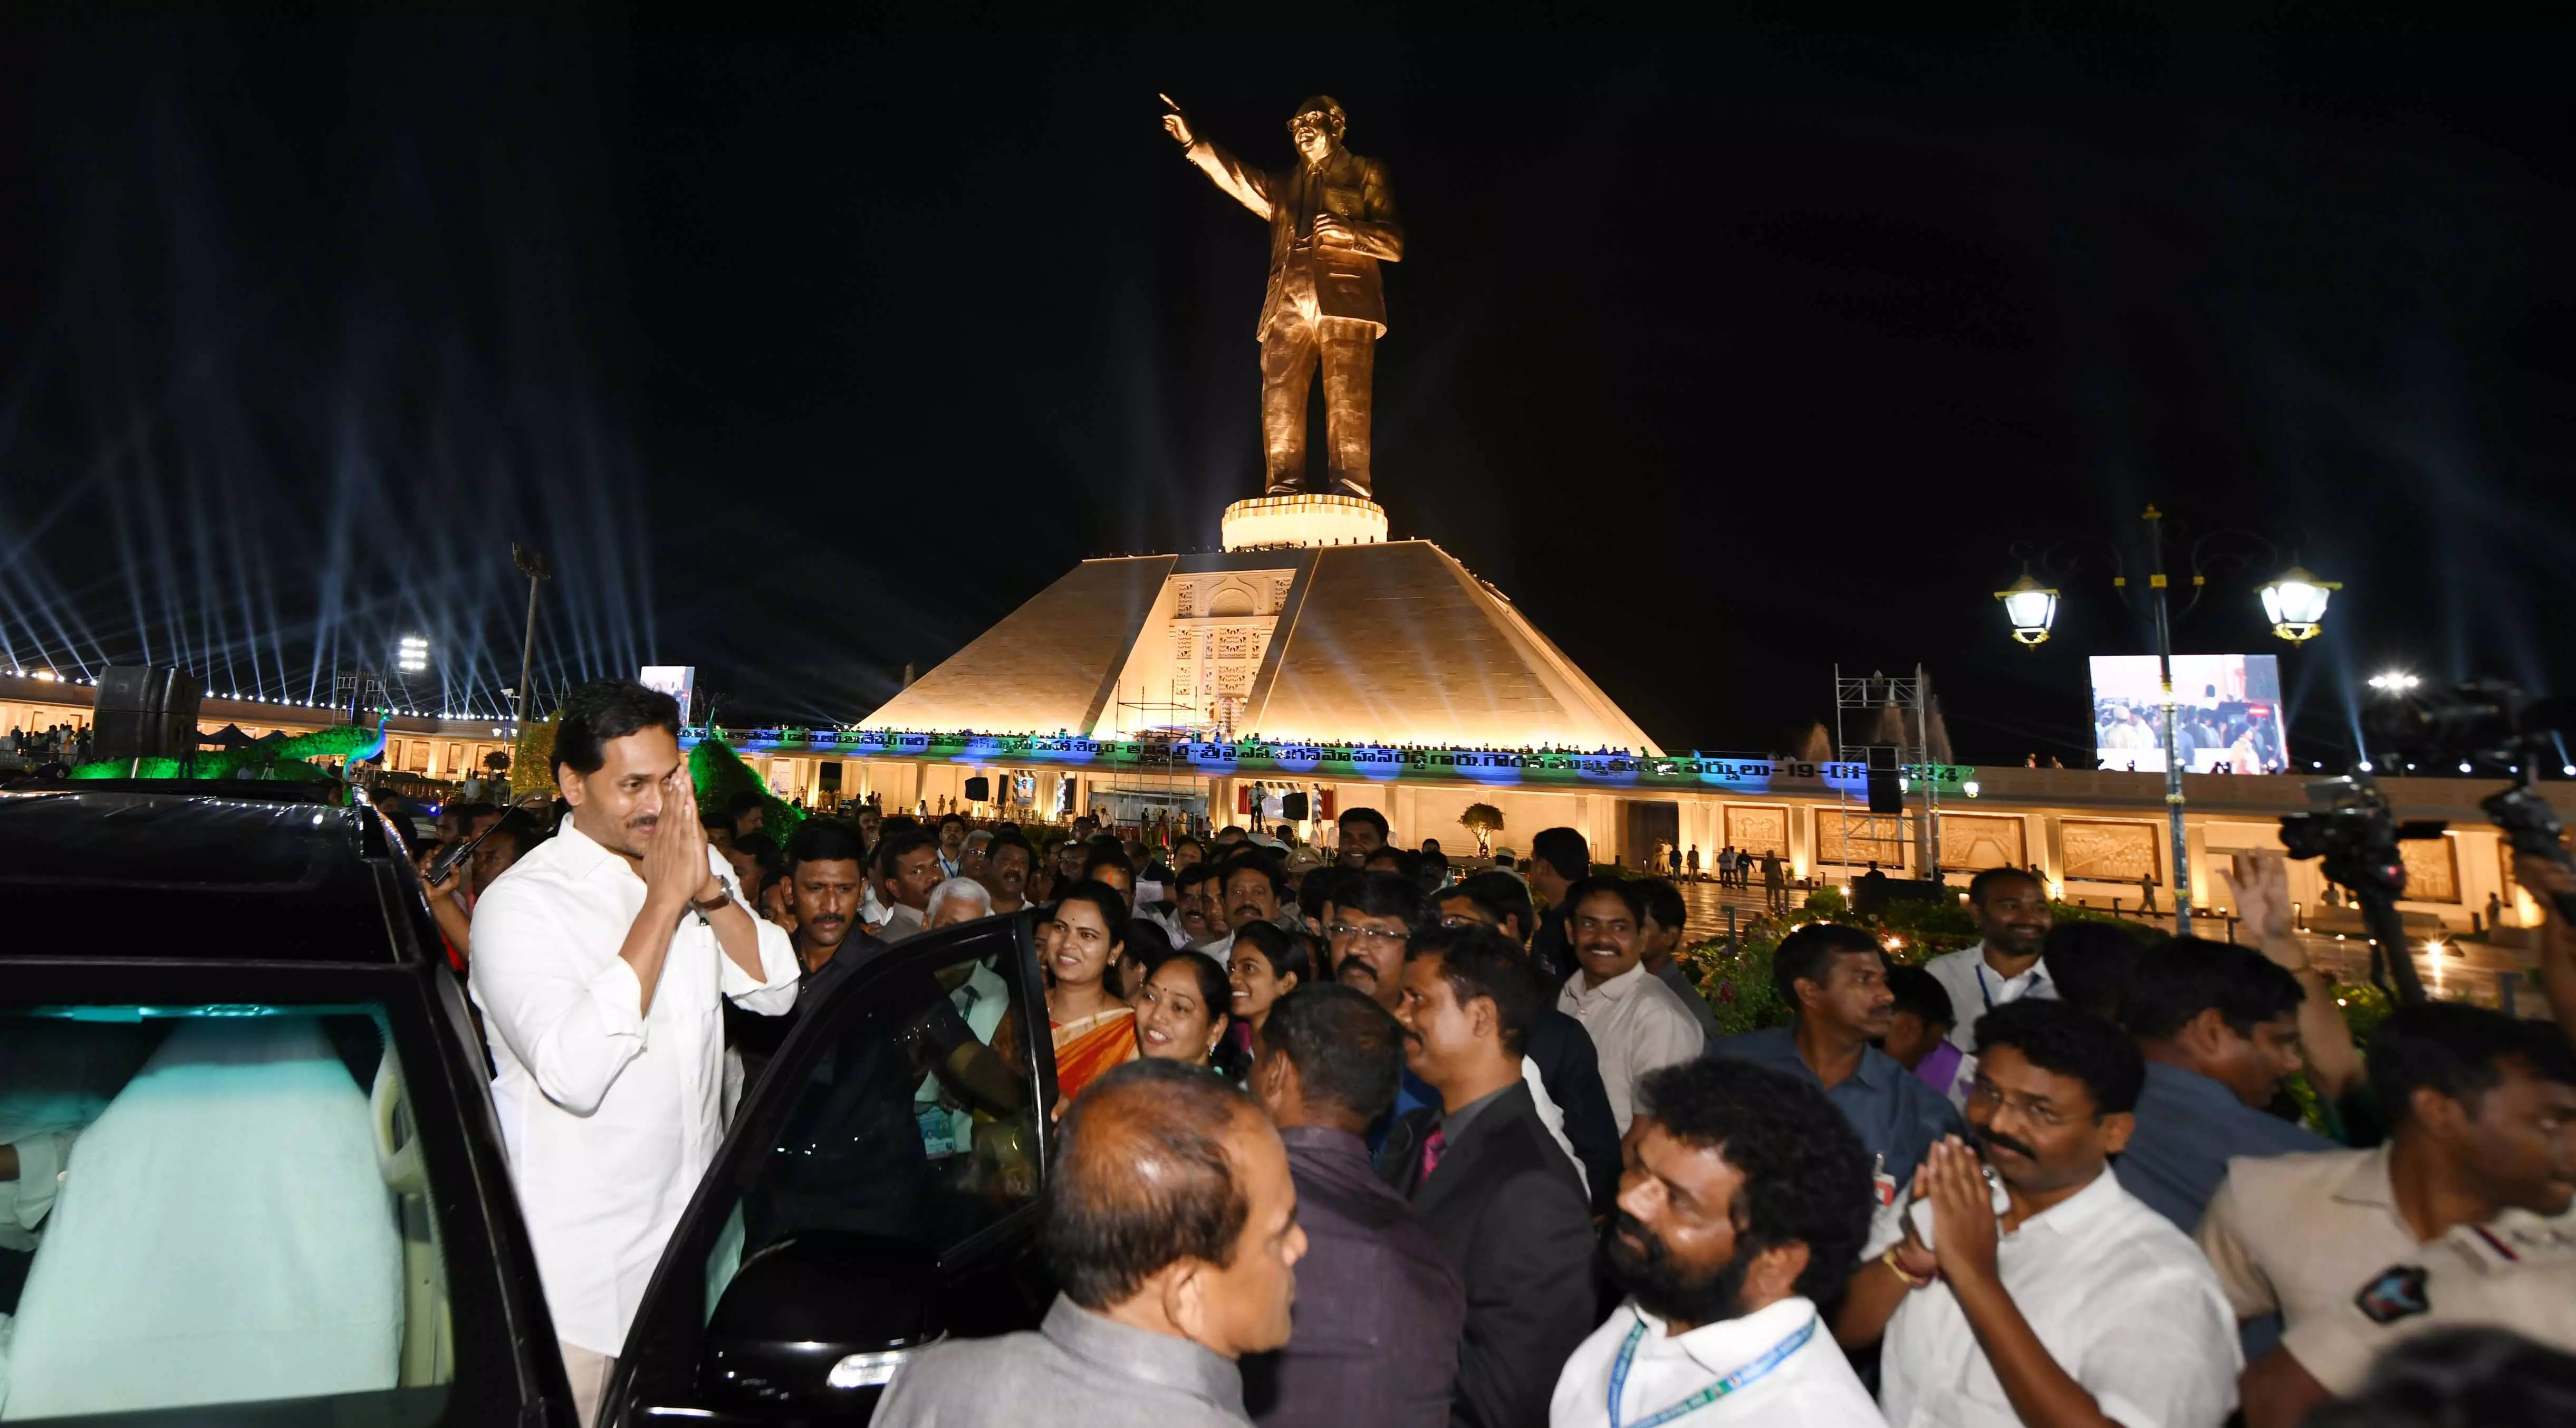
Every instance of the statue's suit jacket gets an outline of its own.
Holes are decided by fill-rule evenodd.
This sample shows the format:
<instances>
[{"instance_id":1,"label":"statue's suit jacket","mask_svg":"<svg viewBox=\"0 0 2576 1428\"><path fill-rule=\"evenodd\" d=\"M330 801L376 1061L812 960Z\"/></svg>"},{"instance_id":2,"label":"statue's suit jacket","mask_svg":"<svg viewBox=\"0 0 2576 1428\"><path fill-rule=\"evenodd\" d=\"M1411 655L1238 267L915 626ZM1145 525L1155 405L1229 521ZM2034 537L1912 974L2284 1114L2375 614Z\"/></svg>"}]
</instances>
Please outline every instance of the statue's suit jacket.
<instances>
[{"instance_id":1,"label":"statue's suit jacket","mask_svg":"<svg viewBox=\"0 0 2576 1428\"><path fill-rule=\"evenodd\" d=\"M1271 223L1272 245L1268 289L1255 336L1261 339L1283 312L1294 312L1296 287L1311 272L1318 316L1367 320L1382 334L1387 324L1378 263L1402 258L1402 236L1384 163L1338 149L1317 172L1301 160L1286 170L1272 173L1246 166L1222 148L1202 138L1188 147L1187 156L1221 188ZM1355 248L1317 247L1312 235L1314 215L1325 210L1344 220L1354 232Z\"/></svg>"}]
</instances>

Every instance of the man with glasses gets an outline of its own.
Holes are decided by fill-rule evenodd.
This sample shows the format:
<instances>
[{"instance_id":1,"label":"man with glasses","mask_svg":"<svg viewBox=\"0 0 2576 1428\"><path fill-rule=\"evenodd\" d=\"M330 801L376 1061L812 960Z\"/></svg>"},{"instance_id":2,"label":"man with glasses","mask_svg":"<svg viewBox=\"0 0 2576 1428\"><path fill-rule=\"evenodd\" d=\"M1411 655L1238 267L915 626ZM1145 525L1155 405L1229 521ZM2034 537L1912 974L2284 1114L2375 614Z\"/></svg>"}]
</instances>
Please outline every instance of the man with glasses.
<instances>
[{"instance_id":1,"label":"man with glasses","mask_svg":"<svg viewBox=\"0 0 2576 1428\"><path fill-rule=\"evenodd\" d=\"M2026 998L1983 1015L1977 1028L1981 1055L1966 1112L1972 1138L1938 1142L1913 1177L1913 1195L1885 1217L1873 1243L1885 1249L1853 1276L1835 1331L1847 1348L1883 1338L1881 1407L1893 1428L1939 1423L1988 1428L2068 1424L2217 1428L2235 1407L2241 1358L2232 1311L2209 1263L2173 1223L2122 1188L2107 1162L2128 1144L2145 1069L2139 1050L2118 1028L2062 1002Z\"/></svg>"}]
</instances>

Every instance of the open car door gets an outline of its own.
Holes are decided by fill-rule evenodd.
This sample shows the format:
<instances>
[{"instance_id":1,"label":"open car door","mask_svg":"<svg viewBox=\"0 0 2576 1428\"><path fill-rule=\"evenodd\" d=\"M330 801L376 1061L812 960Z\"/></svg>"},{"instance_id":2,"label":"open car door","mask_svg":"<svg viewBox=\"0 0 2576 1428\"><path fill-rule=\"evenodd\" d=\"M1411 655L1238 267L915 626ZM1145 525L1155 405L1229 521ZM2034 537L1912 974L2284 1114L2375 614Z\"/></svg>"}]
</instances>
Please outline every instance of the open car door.
<instances>
[{"instance_id":1,"label":"open car door","mask_svg":"<svg viewBox=\"0 0 2576 1428\"><path fill-rule=\"evenodd\" d=\"M866 1420L884 1386L909 1353L948 1336L977 1337L1035 1326L1054 1295L1037 1254L1038 1191L1047 1172L1045 1131L1057 1084L1029 912L933 931L893 946L816 993L744 1102L651 1281L607 1391L600 1421L625 1428L661 1423L772 1424Z\"/></svg>"}]
</instances>

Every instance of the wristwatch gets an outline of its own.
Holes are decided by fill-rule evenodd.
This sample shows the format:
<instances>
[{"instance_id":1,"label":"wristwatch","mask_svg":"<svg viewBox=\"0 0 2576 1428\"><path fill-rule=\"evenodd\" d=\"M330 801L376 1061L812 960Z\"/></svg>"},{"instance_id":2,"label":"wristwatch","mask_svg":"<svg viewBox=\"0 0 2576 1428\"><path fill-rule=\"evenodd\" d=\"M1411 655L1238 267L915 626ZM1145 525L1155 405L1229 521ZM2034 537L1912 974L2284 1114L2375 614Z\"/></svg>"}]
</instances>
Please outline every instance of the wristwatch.
<instances>
[{"instance_id":1,"label":"wristwatch","mask_svg":"<svg viewBox=\"0 0 2576 1428\"><path fill-rule=\"evenodd\" d=\"M731 903L733 891L731 885L720 880L720 891L709 898L702 900L692 900L690 906L701 914L710 913L723 908Z\"/></svg>"}]
</instances>

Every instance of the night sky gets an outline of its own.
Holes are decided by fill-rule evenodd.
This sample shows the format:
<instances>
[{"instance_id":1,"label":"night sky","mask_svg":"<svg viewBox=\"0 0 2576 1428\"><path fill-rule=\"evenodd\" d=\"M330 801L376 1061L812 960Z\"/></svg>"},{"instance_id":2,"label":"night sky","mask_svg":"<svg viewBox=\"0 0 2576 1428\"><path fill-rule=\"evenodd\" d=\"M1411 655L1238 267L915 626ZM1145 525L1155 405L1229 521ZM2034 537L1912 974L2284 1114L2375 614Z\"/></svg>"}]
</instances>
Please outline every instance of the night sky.
<instances>
[{"instance_id":1,"label":"night sky","mask_svg":"<svg viewBox=\"0 0 2576 1428\"><path fill-rule=\"evenodd\" d=\"M1160 90L1247 159L1284 166L1290 106L1319 90L1345 104L1351 148L1390 163L1407 237L1378 354L1377 485L1396 534L1431 538L1498 585L1667 748L1775 749L1831 710L1830 670L1929 666L1961 758L1994 764L2088 748L2083 656L2145 649L2097 562L2071 576L2057 639L2033 653L2010 643L1995 605L2015 540L2130 535L2150 499L2194 530L2252 526L2342 582L2324 639L2291 653L2256 618L2257 569L2216 572L2180 647L2283 652L2299 758L2339 759L2351 689L2382 665L2566 687L2576 647L2576 113L2566 37L2389 6L2272 5L2180 26L2135 7L1946 4L1938 27L1787 3L1613 22L1597 10L1193 11L659 7L652 13L205 7L157 24L130 10L11 8L0 44L0 663L181 659L226 687L305 694L419 629L470 706L515 680L525 596L508 542L547 551L540 679L693 662L732 720L856 718L1089 554L1213 547L1220 508L1258 485L1256 344L1267 230L1188 166L1158 124Z\"/></svg>"}]
</instances>

